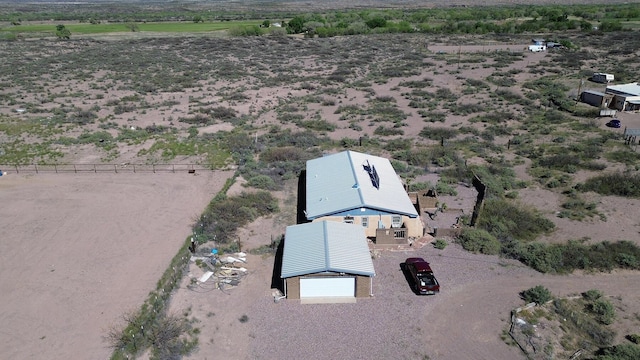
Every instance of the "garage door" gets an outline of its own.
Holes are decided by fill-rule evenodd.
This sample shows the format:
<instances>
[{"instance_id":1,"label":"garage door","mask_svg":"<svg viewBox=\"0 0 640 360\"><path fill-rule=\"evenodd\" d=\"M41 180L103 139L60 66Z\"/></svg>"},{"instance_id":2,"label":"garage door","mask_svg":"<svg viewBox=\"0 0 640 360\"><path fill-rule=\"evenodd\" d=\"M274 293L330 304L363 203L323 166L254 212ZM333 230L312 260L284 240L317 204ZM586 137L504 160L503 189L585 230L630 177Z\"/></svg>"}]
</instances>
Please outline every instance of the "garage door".
<instances>
[{"instance_id":1,"label":"garage door","mask_svg":"<svg viewBox=\"0 0 640 360\"><path fill-rule=\"evenodd\" d=\"M300 278L300 298L319 297L355 297L355 277L327 277L325 278Z\"/></svg>"}]
</instances>

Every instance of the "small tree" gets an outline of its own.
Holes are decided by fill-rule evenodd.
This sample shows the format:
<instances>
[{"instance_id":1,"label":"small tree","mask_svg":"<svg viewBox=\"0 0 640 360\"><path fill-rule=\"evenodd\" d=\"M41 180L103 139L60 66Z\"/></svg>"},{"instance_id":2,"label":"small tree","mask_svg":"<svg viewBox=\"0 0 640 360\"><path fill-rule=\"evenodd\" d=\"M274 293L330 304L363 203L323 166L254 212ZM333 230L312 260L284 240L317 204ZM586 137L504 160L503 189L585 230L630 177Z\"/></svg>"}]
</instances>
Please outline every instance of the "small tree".
<instances>
[{"instance_id":1,"label":"small tree","mask_svg":"<svg viewBox=\"0 0 640 360\"><path fill-rule=\"evenodd\" d=\"M196 23L203 23L204 21L202 17L203 16L197 15L196 14L193 18L193 22Z\"/></svg>"},{"instance_id":2,"label":"small tree","mask_svg":"<svg viewBox=\"0 0 640 360\"><path fill-rule=\"evenodd\" d=\"M60 39L70 39L71 33L65 26L60 24L56 26L56 36Z\"/></svg>"},{"instance_id":3,"label":"small tree","mask_svg":"<svg viewBox=\"0 0 640 360\"><path fill-rule=\"evenodd\" d=\"M302 32L304 27L304 18L297 16L290 20L288 24L287 23L287 28L288 32L295 34L298 34Z\"/></svg>"},{"instance_id":4,"label":"small tree","mask_svg":"<svg viewBox=\"0 0 640 360\"><path fill-rule=\"evenodd\" d=\"M533 302L537 304L543 304L552 299L552 295L548 289L541 285L539 285L519 293L524 301L528 303Z\"/></svg>"},{"instance_id":5,"label":"small tree","mask_svg":"<svg viewBox=\"0 0 640 360\"><path fill-rule=\"evenodd\" d=\"M380 17L375 17L365 22L368 27L372 29L386 27L387 22L386 21L384 18Z\"/></svg>"},{"instance_id":6,"label":"small tree","mask_svg":"<svg viewBox=\"0 0 640 360\"><path fill-rule=\"evenodd\" d=\"M125 25L131 32L135 32L139 31L139 28L137 24L133 22L129 22Z\"/></svg>"}]
</instances>

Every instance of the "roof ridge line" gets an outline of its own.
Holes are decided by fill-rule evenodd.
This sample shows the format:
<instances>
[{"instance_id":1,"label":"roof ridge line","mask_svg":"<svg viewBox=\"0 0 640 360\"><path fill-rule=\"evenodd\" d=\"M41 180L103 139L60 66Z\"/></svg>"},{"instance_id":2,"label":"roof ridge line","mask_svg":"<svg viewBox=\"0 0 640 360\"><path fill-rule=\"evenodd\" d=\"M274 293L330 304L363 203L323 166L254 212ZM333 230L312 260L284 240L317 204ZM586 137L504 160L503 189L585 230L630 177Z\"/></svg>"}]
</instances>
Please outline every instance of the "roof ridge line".
<instances>
[{"instance_id":1,"label":"roof ridge line","mask_svg":"<svg viewBox=\"0 0 640 360\"><path fill-rule=\"evenodd\" d=\"M348 159L352 172L353 177L356 183L353 185L357 185L356 190L358 194L358 196L360 200L360 207L362 207L365 203L362 190L362 184L359 183L355 167L352 156L351 155L352 151L351 150L347 150L347 155ZM362 154L366 155L367 154L361 153Z\"/></svg>"}]
</instances>

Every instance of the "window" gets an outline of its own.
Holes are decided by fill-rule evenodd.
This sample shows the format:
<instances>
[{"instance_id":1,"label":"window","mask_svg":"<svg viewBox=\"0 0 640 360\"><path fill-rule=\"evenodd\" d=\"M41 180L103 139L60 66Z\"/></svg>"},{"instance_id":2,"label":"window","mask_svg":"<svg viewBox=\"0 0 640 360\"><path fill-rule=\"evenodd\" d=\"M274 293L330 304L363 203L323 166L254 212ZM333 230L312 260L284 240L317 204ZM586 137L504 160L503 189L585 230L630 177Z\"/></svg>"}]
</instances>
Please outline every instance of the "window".
<instances>
[{"instance_id":1,"label":"window","mask_svg":"<svg viewBox=\"0 0 640 360\"><path fill-rule=\"evenodd\" d=\"M354 222L354 217L349 215L344 217L344 221L343 221L344 223L353 224Z\"/></svg>"},{"instance_id":2,"label":"window","mask_svg":"<svg viewBox=\"0 0 640 360\"><path fill-rule=\"evenodd\" d=\"M367 217L363 217L360 219L362 219L361 223L363 227L368 228L369 224L369 218Z\"/></svg>"},{"instance_id":3,"label":"window","mask_svg":"<svg viewBox=\"0 0 640 360\"><path fill-rule=\"evenodd\" d=\"M392 222L391 226L395 228L403 226L402 225L402 217L398 215L394 215L393 217L392 215Z\"/></svg>"}]
</instances>

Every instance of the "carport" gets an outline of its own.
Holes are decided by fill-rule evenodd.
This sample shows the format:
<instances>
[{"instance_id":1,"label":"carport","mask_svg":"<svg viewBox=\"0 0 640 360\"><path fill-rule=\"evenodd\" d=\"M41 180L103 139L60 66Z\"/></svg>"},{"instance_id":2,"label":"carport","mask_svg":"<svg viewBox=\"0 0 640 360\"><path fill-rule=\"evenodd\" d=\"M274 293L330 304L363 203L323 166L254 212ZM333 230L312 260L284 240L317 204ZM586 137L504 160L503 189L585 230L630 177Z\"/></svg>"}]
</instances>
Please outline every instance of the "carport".
<instances>
[{"instance_id":1,"label":"carport","mask_svg":"<svg viewBox=\"0 0 640 360\"><path fill-rule=\"evenodd\" d=\"M356 298L368 297L372 296L372 279L375 273L364 230L361 226L338 222L323 221L290 226L286 229L283 252L281 277L285 280L285 294L288 299L299 299L303 302L354 302Z\"/></svg>"}]
</instances>

